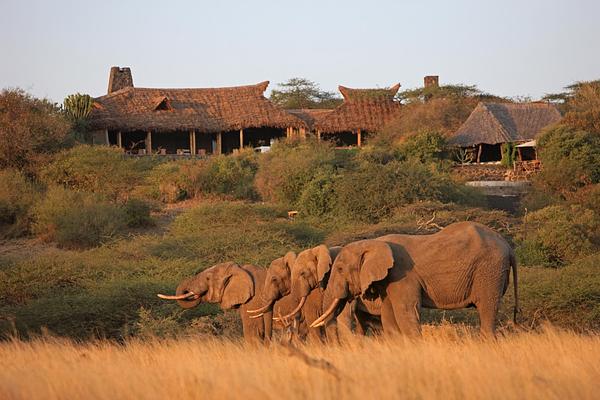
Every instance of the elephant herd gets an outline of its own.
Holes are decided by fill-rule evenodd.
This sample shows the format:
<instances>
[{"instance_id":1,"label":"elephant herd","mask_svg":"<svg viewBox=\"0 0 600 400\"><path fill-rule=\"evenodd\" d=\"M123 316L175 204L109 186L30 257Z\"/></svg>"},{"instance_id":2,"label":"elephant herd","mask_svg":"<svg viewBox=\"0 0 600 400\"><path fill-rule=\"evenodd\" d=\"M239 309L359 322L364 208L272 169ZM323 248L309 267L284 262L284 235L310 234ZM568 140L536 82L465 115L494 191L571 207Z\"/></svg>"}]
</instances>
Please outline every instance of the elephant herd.
<instances>
[{"instance_id":1,"label":"elephant herd","mask_svg":"<svg viewBox=\"0 0 600 400\"><path fill-rule=\"evenodd\" d=\"M515 303L515 319L518 307L517 284L517 270L514 251L503 237L486 226L472 222L453 223L434 234L426 235L390 234L373 239L356 241L341 247L316 246L298 253L290 252L272 262L267 270L253 265L241 265L231 262L217 264L183 281L178 285L175 295L157 295L165 300L176 300L182 308L191 308L203 302L218 303L222 309L239 308L245 340L270 340L273 326L288 326L293 323L299 335L314 340L336 341L341 332L363 335L369 331L386 335L401 334L412 336L420 336L420 308L453 309L475 307L479 313L481 334L494 337L497 314L501 299L508 287L510 272L512 268Z\"/></svg>"}]
</instances>

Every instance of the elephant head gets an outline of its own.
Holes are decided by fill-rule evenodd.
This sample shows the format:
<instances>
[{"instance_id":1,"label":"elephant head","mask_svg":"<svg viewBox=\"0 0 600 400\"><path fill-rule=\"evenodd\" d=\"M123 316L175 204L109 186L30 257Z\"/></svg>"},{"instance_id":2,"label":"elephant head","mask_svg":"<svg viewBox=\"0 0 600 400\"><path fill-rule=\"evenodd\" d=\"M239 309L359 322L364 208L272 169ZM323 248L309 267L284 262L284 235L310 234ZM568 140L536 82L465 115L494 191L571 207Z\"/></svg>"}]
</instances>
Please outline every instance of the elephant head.
<instances>
[{"instance_id":1,"label":"elephant head","mask_svg":"<svg viewBox=\"0 0 600 400\"><path fill-rule=\"evenodd\" d=\"M215 265L204 270L192 277L183 280L178 286L176 290L176 295L172 296L159 294L158 297L169 300L176 300L181 307L186 308L196 307L202 301L210 303L220 303L222 309L226 309L235 308L249 301L254 295L255 291L254 282L250 274L236 263L230 262Z\"/></svg>"},{"instance_id":2,"label":"elephant head","mask_svg":"<svg viewBox=\"0 0 600 400\"><path fill-rule=\"evenodd\" d=\"M332 263L341 248L337 247L329 248L323 244L319 246L301 251L296 258L291 270L291 295L293 299L297 299L298 303L296 307L287 315L281 318L286 319L295 316L302 308L311 291L320 286L324 287L327 281Z\"/></svg>"},{"instance_id":3,"label":"elephant head","mask_svg":"<svg viewBox=\"0 0 600 400\"><path fill-rule=\"evenodd\" d=\"M390 245L385 242L376 240L362 240L347 245L340 251L333 264L324 297L324 306L329 305L323 315L312 323L311 327L321 326L337 316L347 301L362 294L369 299L378 296L373 284L386 278L390 269L394 266L394 256Z\"/></svg>"},{"instance_id":4,"label":"elephant head","mask_svg":"<svg viewBox=\"0 0 600 400\"><path fill-rule=\"evenodd\" d=\"M247 310L247 312L252 314L259 313L253 317L261 316L272 308L274 302L289 294L291 287L291 269L296 259L296 255L294 252L290 251L283 257L278 258L272 261L267 270L265 281L260 298L264 301L264 306L253 310Z\"/></svg>"}]
</instances>

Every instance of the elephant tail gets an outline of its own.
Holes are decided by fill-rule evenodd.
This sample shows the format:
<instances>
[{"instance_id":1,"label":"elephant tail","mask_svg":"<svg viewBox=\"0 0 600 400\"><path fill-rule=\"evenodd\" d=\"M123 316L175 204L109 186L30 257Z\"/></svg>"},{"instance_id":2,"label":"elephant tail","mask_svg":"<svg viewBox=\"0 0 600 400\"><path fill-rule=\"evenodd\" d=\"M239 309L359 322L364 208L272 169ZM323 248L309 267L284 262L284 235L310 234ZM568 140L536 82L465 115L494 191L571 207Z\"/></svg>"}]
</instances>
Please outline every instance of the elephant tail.
<instances>
[{"instance_id":1,"label":"elephant tail","mask_svg":"<svg viewBox=\"0 0 600 400\"><path fill-rule=\"evenodd\" d=\"M510 258L510 264L512 269L513 275L514 302L513 321L516 326L517 323L517 314L520 312L518 296L518 286L517 265L516 256L514 252L511 251Z\"/></svg>"}]
</instances>

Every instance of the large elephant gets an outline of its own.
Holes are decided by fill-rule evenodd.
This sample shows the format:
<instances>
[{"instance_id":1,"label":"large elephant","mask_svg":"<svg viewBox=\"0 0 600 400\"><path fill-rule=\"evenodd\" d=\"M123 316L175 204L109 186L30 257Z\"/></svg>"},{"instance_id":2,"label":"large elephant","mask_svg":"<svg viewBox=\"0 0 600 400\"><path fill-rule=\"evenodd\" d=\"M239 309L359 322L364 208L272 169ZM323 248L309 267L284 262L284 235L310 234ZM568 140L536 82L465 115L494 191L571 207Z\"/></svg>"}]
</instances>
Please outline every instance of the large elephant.
<instances>
[{"instance_id":1,"label":"large elephant","mask_svg":"<svg viewBox=\"0 0 600 400\"><path fill-rule=\"evenodd\" d=\"M238 308L242 322L244 338L249 341L267 341L271 339L272 325L272 315L270 310L259 318L251 318L247 310L258 307L261 302L260 298L266 275L266 270L253 265L245 265L241 266L233 262L226 262L212 266L189 278L183 280L176 289L176 295L172 296L159 294L160 299L176 300L181 307L186 308L194 307L202 302L219 303L222 309Z\"/></svg>"},{"instance_id":2,"label":"large elephant","mask_svg":"<svg viewBox=\"0 0 600 400\"><path fill-rule=\"evenodd\" d=\"M513 272L515 303L515 319L518 308L517 271L515 255L507 241L497 233L483 225L472 222L460 222L448 226L435 234L427 235L388 235L372 240L362 240L346 245L335 260L325 295L326 312L310 326L319 327L327 323L336 315L347 300L360 296L370 299L379 297L382 301L381 316L384 333L402 333L413 336L420 335L419 315L421 307L444 309L455 309L476 306L480 319L480 329L483 335L494 336L497 313L501 299L508 287L511 267Z\"/></svg>"}]
</instances>

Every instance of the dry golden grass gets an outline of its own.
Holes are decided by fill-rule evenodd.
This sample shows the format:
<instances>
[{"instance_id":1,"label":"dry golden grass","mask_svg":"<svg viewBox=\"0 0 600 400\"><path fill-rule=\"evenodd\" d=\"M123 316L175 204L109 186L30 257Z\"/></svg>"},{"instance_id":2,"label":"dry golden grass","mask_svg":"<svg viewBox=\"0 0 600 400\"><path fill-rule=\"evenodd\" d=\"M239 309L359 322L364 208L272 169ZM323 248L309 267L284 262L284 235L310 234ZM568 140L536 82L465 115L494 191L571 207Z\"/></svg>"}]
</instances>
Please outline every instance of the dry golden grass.
<instances>
[{"instance_id":1,"label":"dry golden grass","mask_svg":"<svg viewBox=\"0 0 600 400\"><path fill-rule=\"evenodd\" d=\"M539 332L508 334L496 341L483 341L466 329L446 327L424 329L424 338L419 340L358 338L339 346L314 345L301 348L310 357L328 360L339 371L339 380L331 372L307 364L299 357L292 356L280 344L269 347L253 346L222 340L204 340L134 341L121 345L103 341L81 344L49 338L25 342L17 340L0 344L0 399L207 399L311 399L322 398L393 399L591 399L600 397L600 334L583 335L547 328Z\"/></svg>"}]
</instances>

